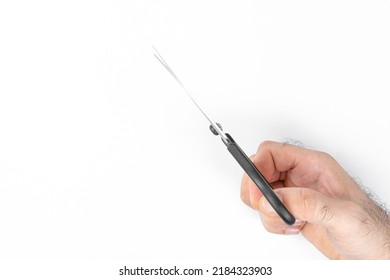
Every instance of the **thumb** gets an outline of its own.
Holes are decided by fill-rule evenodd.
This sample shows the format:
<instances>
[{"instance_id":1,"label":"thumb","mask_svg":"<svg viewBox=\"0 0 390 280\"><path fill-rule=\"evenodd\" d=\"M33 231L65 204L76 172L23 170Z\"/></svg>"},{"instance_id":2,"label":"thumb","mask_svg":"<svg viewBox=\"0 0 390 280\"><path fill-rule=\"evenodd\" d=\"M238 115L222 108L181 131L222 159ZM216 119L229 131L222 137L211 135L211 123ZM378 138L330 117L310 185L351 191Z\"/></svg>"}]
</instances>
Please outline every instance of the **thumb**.
<instances>
[{"instance_id":1,"label":"thumb","mask_svg":"<svg viewBox=\"0 0 390 280\"><path fill-rule=\"evenodd\" d=\"M306 188L297 188L292 187L288 188L275 189L276 194L295 217L296 219L314 224L320 224L329 229L339 226L345 212L346 202L334 199L316 191ZM271 212L274 211L264 197L260 203L261 207L267 212Z\"/></svg>"}]
</instances>

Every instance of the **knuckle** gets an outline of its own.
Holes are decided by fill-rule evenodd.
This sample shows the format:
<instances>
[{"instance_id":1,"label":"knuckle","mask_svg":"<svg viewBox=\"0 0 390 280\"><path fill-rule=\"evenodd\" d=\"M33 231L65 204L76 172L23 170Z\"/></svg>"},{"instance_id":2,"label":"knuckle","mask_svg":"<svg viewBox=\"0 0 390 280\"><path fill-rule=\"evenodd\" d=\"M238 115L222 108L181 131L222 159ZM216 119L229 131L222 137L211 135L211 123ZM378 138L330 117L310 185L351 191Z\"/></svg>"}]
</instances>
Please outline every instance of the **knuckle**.
<instances>
[{"instance_id":1,"label":"knuckle","mask_svg":"<svg viewBox=\"0 0 390 280\"><path fill-rule=\"evenodd\" d=\"M301 193L301 199L302 203L303 211L306 215L315 215L317 218L319 223L327 223L332 220L335 216L335 211L333 207L327 203L327 201L320 200L317 194L310 190L303 190Z\"/></svg>"},{"instance_id":2,"label":"knuckle","mask_svg":"<svg viewBox=\"0 0 390 280\"><path fill-rule=\"evenodd\" d=\"M322 222L328 222L334 218L335 214L335 210L328 205L326 204L322 206L319 212L320 214L321 223Z\"/></svg>"},{"instance_id":3,"label":"knuckle","mask_svg":"<svg viewBox=\"0 0 390 280\"><path fill-rule=\"evenodd\" d=\"M261 150L265 149L271 145L272 143L272 141L266 140L267 141L263 141L262 144L261 142L258 149Z\"/></svg>"},{"instance_id":4,"label":"knuckle","mask_svg":"<svg viewBox=\"0 0 390 280\"><path fill-rule=\"evenodd\" d=\"M335 160L331 155L325 152L321 152L321 151L316 153L317 155L317 160L320 162L325 162L323 161L330 162L334 162Z\"/></svg>"},{"instance_id":5,"label":"knuckle","mask_svg":"<svg viewBox=\"0 0 390 280\"><path fill-rule=\"evenodd\" d=\"M316 206L316 202L315 195L309 190L303 189L305 190L302 190L300 195L300 199L302 203L303 211L303 213L312 213Z\"/></svg>"}]
</instances>

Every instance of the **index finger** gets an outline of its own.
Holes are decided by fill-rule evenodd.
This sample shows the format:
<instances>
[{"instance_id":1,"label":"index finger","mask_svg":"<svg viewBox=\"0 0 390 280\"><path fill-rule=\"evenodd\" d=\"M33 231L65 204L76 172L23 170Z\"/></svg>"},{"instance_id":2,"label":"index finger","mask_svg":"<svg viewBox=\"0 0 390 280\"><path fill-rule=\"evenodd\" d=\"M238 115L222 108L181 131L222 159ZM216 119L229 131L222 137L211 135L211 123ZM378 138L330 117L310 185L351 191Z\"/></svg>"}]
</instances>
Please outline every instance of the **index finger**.
<instances>
[{"instance_id":1,"label":"index finger","mask_svg":"<svg viewBox=\"0 0 390 280\"><path fill-rule=\"evenodd\" d=\"M288 186L289 187L304 187L312 184L318 180L318 155L321 153L288 144L270 141L266 141L261 143L256 154L250 157L255 166L256 166L266 179L275 189ZM246 173L244 173L241 184L241 198L245 204L256 209L258 208L258 203L263 195Z\"/></svg>"},{"instance_id":2,"label":"index finger","mask_svg":"<svg viewBox=\"0 0 390 280\"><path fill-rule=\"evenodd\" d=\"M318 158L319 152L314 151L284 143L270 141L266 141L261 143L254 158L254 162L256 166L263 175L270 183L278 181L285 181L285 185L291 187L301 187L309 183L313 183L318 180L320 169L318 162Z\"/></svg>"}]
</instances>

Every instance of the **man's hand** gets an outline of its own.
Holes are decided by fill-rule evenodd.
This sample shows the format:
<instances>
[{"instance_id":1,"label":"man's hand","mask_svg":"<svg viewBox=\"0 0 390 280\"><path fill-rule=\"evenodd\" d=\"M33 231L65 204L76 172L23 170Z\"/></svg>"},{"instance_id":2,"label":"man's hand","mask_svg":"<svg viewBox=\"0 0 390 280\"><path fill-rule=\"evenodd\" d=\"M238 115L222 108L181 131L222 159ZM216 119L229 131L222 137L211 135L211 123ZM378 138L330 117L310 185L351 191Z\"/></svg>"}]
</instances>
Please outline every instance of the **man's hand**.
<instances>
[{"instance_id":1,"label":"man's hand","mask_svg":"<svg viewBox=\"0 0 390 280\"><path fill-rule=\"evenodd\" d=\"M390 219L387 213L366 195L355 182L332 157L327 154L302 148L287 144L267 141L261 144L257 152L251 159L264 176L275 188L275 192L297 220L293 226L286 225L275 212L248 176L244 174L241 187L241 198L249 206L259 211L261 219L266 229L272 233L285 234L296 234L300 232L323 253L331 259L390 259Z\"/></svg>"}]
</instances>

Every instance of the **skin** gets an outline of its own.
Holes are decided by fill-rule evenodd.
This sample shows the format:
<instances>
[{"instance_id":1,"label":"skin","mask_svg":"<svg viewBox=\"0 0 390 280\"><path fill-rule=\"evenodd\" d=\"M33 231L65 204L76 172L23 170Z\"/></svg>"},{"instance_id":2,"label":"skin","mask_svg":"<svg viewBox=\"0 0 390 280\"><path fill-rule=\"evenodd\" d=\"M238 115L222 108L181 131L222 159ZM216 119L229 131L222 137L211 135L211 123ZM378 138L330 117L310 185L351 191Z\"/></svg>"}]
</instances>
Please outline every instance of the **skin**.
<instances>
[{"instance_id":1,"label":"skin","mask_svg":"<svg viewBox=\"0 0 390 280\"><path fill-rule=\"evenodd\" d=\"M325 255L331 259L390 259L390 216L370 198L331 156L325 153L302 148L292 145L275 142L267 141L261 144L257 152L251 159L263 175L275 187L275 192L297 220L293 226L286 225L275 212L248 176L244 174L241 186L241 197L244 203L258 211L264 227L271 233L284 234L296 234L300 233Z\"/></svg>"}]
</instances>

